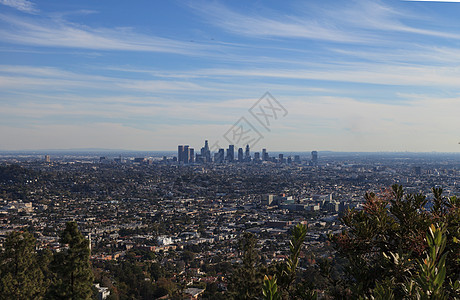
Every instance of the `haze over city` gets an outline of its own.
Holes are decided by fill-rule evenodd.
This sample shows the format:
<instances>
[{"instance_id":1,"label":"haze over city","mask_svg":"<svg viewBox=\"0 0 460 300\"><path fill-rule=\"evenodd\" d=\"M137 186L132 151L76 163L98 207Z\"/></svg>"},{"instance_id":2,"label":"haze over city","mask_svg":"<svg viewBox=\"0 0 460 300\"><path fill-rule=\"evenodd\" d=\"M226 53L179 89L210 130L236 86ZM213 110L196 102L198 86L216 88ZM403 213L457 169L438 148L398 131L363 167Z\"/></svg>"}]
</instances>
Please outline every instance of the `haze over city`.
<instances>
[{"instance_id":1,"label":"haze over city","mask_svg":"<svg viewBox=\"0 0 460 300\"><path fill-rule=\"evenodd\" d=\"M460 4L428 1L293 1L288 3L276 1L239 2L221 1L116 1L50 1L0 0L0 140L0 150L21 150L91 148L176 151L178 144L188 144L199 148L207 138L211 143L220 141L223 148L232 142L225 139L225 135L243 117L262 137L254 149L267 148L274 151L371 151L458 152L460 145L459 51L460 33ZM285 111L271 120L270 126L264 126L250 110L268 91Z\"/></svg>"}]
</instances>

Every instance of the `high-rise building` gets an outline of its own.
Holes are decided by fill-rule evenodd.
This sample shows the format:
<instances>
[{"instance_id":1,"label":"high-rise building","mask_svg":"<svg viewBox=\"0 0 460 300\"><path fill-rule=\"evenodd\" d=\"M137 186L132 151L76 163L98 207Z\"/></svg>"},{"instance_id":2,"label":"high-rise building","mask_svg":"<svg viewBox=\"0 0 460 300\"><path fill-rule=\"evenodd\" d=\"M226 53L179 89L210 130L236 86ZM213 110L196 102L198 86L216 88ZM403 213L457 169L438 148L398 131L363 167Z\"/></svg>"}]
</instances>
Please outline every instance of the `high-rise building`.
<instances>
[{"instance_id":1,"label":"high-rise building","mask_svg":"<svg viewBox=\"0 0 460 300\"><path fill-rule=\"evenodd\" d=\"M254 155L254 161L258 162L259 160L260 162L260 153L259 152L255 152Z\"/></svg>"},{"instance_id":2,"label":"high-rise building","mask_svg":"<svg viewBox=\"0 0 460 300\"><path fill-rule=\"evenodd\" d=\"M278 157L279 163L284 163L284 155L283 154L279 154L279 159Z\"/></svg>"},{"instance_id":3,"label":"high-rise building","mask_svg":"<svg viewBox=\"0 0 460 300\"><path fill-rule=\"evenodd\" d=\"M50 159L50 155L45 155L45 161L46 163L50 163L51 162Z\"/></svg>"},{"instance_id":4,"label":"high-rise building","mask_svg":"<svg viewBox=\"0 0 460 300\"><path fill-rule=\"evenodd\" d=\"M233 162L234 160L235 155L234 154L234 145L229 145L229 148L227 150L227 155L226 160L229 162Z\"/></svg>"},{"instance_id":5,"label":"high-rise building","mask_svg":"<svg viewBox=\"0 0 460 300\"><path fill-rule=\"evenodd\" d=\"M268 154L266 149L264 149L266 148L262 149L262 158L260 158L264 161L268 160Z\"/></svg>"},{"instance_id":6,"label":"high-rise building","mask_svg":"<svg viewBox=\"0 0 460 300\"><path fill-rule=\"evenodd\" d=\"M224 161L224 149L219 149L217 153L214 154L214 162L217 163L223 163Z\"/></svg>"},{"instance_id":7,"label":"high-rise building","mask_svg":"<svg viewBox=\"0 0 460 300\"><path fill-rule=\"evenodd\" d=\"M287 160L287 162L288 164L292 164L292 158L290 155Z\"/></svg>"},{"instance_id":8,"label":"high-rise building","mask_svg":"<svg viewBox=\"0 0 460 300\"><path fill-rule=\"evenodd\" d=\"M312 151L311 154L311 160L313 165L317 165L318 161L318 152L316 151Z\"/></svg>"},{"instance_id":9,"label":"high-rise building","mask_svg":"<svg viewBox=\"0 0 460 300\"><path fill-rule=\"evenodd\" d=\"M240 148L238 150L238 162L241 162L239 163L243 162L244 158L244 155L243 150L244 149Z\"/></svg>"},{"instance_id":10,"label":"high-rise building","mask_svg":"<svg viewBox=\"0 0 460 300\"><path fill-rule=\"evenodd\" d=\"M194 152L194 148L189 148L189 154L188 158L189 156L189 161L187 162L191 163L194 163L194 155L195 157Z\"/></svg>"},{"instance_id":11,"label":"high-rise building","mask_svg":"<svg viewBox=\"0 0 460 300\"><path fill-rule=\"evenodd\" d=\"M205 162L211 162L211 153L209 147L208 142L209 141L205 140L205 143L204 147L201 148L201 159Z\"/></svg>"},{"instance_id":12,"label":"high-rise building","mask_svg":"<svg viewBox=\"0 0 460 300\"><path fill-rule=\"evenodd\" d=\"M195 157L195 161L196 163L200 163L200 164L205 162L203 157L202 155L197 153Z\"/></svg>"},{"instance_id":13,"label":"high-rise building","mask_svg":"<svg viewBox=\"0 0 460 300\"><path fill-rule=\"evenodd\" d=\"M249 145L246 145L245 154L244 160L247 162L250 162L251 160L250 149Z\"/></svg>"},{"instance_id":14,"label":"high-rise building","mask_svg":"<svg viewBox=\"0 0 460 300\"><path fill-rule=\"evenodd\" d=\"M189 145L184 145L183 158L183 162L184 164L188 164L189 162L189 156L190 154L189 149Z\"/></svg>"},{"instance_id":15,"label":"high-rise building","mask_svg":"<svg viewBox=\"0 0 460 300\"><path fill-rule=\"evenodd\" d=\"M184 157L183 155L184 151L184 147L183 145L179 145L178 148L178 162L180 163L184 161Z\"/></svg>"},{"instance_id":16,"label":"high-rise building","mask_svg":"<svg viewBox=\"0 0 460 300\"><path fill-rule=\"evenodd\" d=\"M301 163L300 156L299 155L295 155L294 158L294 163L299 163L300 164Z\"/></svg>"},{"instance_id":17,"label":"high-rise building","mask_svg":"<svg viewBox=\"0 0 460 300\"><path fill-rule=\"evenodd\" d=\"M271 194L267 194L267 196L266 194L262 200L262 204L265 205L269 206L273 204L275 201L275 195Z\"/></svg>"}]
</instances>

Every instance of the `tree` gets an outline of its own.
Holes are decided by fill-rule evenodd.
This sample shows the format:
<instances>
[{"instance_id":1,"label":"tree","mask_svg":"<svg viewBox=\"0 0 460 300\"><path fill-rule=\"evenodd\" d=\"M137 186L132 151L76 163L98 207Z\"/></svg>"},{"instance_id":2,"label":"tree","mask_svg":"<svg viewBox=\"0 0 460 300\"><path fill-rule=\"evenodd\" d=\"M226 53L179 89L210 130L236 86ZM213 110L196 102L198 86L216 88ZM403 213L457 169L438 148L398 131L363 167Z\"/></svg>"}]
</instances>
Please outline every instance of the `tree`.
<instances>
[{"instance_id":1,"label":"tree","mask_svg":"<svg viewBox=\"0 0 460 300\"><path fill-rule=\"evenodd\" d=\"M376 294L388 296L391 289L395 299L404 299L407 295L408 286L405 284L419 274L431 274L428 278L428 282L422 283L421 279L412 283L422 285L422 290L431 289L439 291L448 298L459 297L457 286L460 275L459 257L460 253L460 245L456 243L460 233L460 201L455 197L442 197L442 189L433 188L434 199L430 204L424 194L404 194L402 187L394 184L391 189L379 195L368 193L365 197L366 202L363 210L351 210L342 219L343 223L349 228L340 234L331 237L338 252L338 256L346 259L346 287L353 293L352 298L360 296L376 298ZM432 274L441 274L437 277Z\"/></svg>"},{"instance_id":2,"label":"tree","mask_svg":"<svg viewBox=\"0 0 460 300\"><path fill-rule=\"evenodd\" d=\"M446 268L445 263L448 252L444 252L447 240L445 233L445 229L431 225L428 233L426 239L429 248L427 249L426 258L419 261L419 269L417 275L413 278L409 279L408 289L405 290L408 295L412 296L411 289L413 289L416 298L421 299L447 299L443 286L446 275Z\"/></svg>"},{"instance_id":3,"label":"tree","mask_svg":"<svg viewBox=\"0 0 460 300\"><path fill-rule=\"evenodd\" d=\"M242 259L242 265L234 270L230 278L229 287L229 294L234 299L259 299L262 292L263 276L264 272L260 264L260 257L257 248L257 238L251 233L245 232L239 242L239 247Z\"/></svg>"},{"instance_id":4,"label":"tree","mask_svg":"<svg viewBox=\"0 0 460 300\"><path fill-rule=\"evenodd\" d=\"M268 300L287 299L317 299L317 293L307 283L300 281L297 277L297 268L302 247L306 237L307 229L306 225L300 223L293 228L291 239L289 243L289 257L282 263L276 266L276 275L272 276L265 276L264 279L263 291L264 299Z\"/></svg>"},{"instance_id":5,"label":"tree","mask_svg":"<svg viewBox=\"0 0 460 300\"><path fill-rule=\"evenodd\" d=\"M55 275L52 285L49 292L49 297L55 299L91 299L92 295L92 290L93 276L89 259L90 253L88 240L85 239L78 228L76 222L67 222L66 227L62 233L60 240L61 245L65 248L60 252L56 253L51 264L51 268Z\"/></svg>"},{"instance_id":6,"label":"tree","mask_svg":"<svg viewBox=\"0 0 460 300\"><path fill-rule=\"evenodd\" d=\"M43 273L39 266L37 256L35 249L35 239L29 232L13 232L7 236L5 243L4 249L0 254L0 299L40 299L44 294L46 287L44 283Z\"/></svg>"},{"instance_id":7,"label":"tree","mask_svg":"<svg viewBox=\"0 0 460 300\"><path fill-rule=\"evenodd\" d=\"M269 276L265 275L264 277L263 286L263 295L265 300L281 300L281 294L278 289L277 281L276 276Z\"/></svg>"}]
</instances>

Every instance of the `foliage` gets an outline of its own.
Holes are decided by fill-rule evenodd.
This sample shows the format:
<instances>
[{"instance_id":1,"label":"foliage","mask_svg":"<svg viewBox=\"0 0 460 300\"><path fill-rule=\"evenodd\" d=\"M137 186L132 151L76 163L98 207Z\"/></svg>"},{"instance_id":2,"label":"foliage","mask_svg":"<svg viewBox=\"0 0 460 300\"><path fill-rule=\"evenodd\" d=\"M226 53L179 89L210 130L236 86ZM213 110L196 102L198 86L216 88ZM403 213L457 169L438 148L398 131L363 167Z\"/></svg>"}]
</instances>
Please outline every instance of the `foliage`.
<instances>
[{"instance_id":1,"label":"foliage","mask_svg":"<svg viewBox=\"0 0 460 300\"><path fill-rule=\"evenodd\" d=\"M262 267L260 264L260 258L257 246L257 240L253 234L246 232L239 241L239 247L242 258L242 265L234 270L230 278L229 287L229 296L233 299L259 299L262 290L263 278L263 272Z\"/></svg>"},{"instance_id":2,"label":"foliage","mask_svg":"<svg viewBox=\"0 0 460 300\"><path fill-rule=\"evenodd\" d=\"M428 233L426 239L429 248L426 251L426 259L420 259L418 263L419 270L415 277L408 279L404 289L408 297L416 299L447 299L444 287L443 286L446 275L446 258L448 253L444 251L446 245L447 239L445 235L445 228L439 227L435 227L435 225L431 225Z\"/></svg>"},{"instance_id":3,"label":"foliage","mask_svg":"<svg viewBox=\"0 0 460 300\"><path fill-rule=\"evenodd\" d=\"M270 276L265 275L264 277L263 286L263 295L265 300L279 300L281 299L281 295L278 290L277 281L276 276Z\"/></svg>"},{"instance_id":4,"label":"foliage","mask_svg":"<svg viewBox=\"0 0 460 300\"><path fill-rule=\"evenodd\" d=\"M289 256L285 262L277 266L277 275L272 277L266 276L264 278L263 294L266 300L273 299L317 299L317 293L312 288L307 286L305 282L301 282L297 277L297 268L299 261L299 257L307 232L307 225L299 224L294 227L289 245Z\"/></svg>"},{"instance_id":5,"label":"foliage","mask_svg":"<svg viewBox=\"0 0 460 300\"><path fill-rule=\"evenodd\" d=\"M60 241L61 245L66 247L62 251L55 254L51 264L51 268L55 275L49 291L48 297L56 299L90 299L92 296L92 289L93 275L89 259L90 253L88 240L86 240L78 229L76 222L67 222L65 229L62 233Z\"/></svg>"},{"instance_id":6,"label":"foliage","mask_svg":"<svg viewBox=\"0 0 460 300\"><path fill-rule=\"evenodd\" d=\"M389 289L394 293L391 297L401 299L407 296L408 287L405 283L416 274L424 274L424 280L418 275L418 282L412 282L412 290L419 286L426 286L422 289L432 289L438 291L444 290L446 295L452 297L457 296L454 286L460 275L460 267L458 259L460 254L459 245L454 242L458 238L459 230L460 205L456 197L446 198L442 196L442 189L434 188L432 204L423 194L404 194L402 187L398 185L393 185L391 190L386 191L380 195L369 193L365 196L366 202L363 210L351 210L342 219L348 229L340 234L332 237L339 256L346 259L345 279L344 286L352 291L351 298L366 297L377 297L377 295L386 295L380 297L390 297ZM433 229L433 224L443 224L443 232ZM443 240L442 235L446 235L444 244L438 244L439 240ZM452 287L445 282L452 282ZM444 277L448 279L441 282Z\"/></svg>"},{"instance_id":7,"label":"foliage","mask_svg":"<svg viewBox=\"0 0 460 300\"><path fill-rule=\"evenodd\" d=\"M12 232L7 237L4 245L4 249L0 254L0 299L40 299L43 295L46 288L43 273L39 266L39 261L38 256L35 250L35 239L29 232Z\"/></svg>"}]
</instances>

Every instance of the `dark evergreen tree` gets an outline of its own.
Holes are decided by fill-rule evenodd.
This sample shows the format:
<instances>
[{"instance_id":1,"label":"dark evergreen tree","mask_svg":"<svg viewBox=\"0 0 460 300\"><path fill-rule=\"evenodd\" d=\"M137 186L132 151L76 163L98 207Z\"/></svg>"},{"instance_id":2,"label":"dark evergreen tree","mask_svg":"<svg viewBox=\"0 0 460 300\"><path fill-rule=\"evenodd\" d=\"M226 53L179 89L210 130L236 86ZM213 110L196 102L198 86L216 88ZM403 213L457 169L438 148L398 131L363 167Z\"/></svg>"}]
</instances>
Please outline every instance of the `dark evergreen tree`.
<instances>
[{"instance_id":1,"label":"dark evergreen tree","mask_svg":"<svg viewBox=\"0 0 460 300\"><path fill-rule=\"evenodd\" d=\"M90 253L88 240L83 237L77 226L76 222L68 222L65 229L62 233L60 242L63 247L62 251L55 254L51 265L51 269L54 273L55 277L49 290L48 297L52 299L91 299L92 295L92 290L93 276L89 259Z\"/></svg>"},{"instance_id":2,"label":"dark evergreen tree","mask_svg":"<svg viewBox=\"0 0 460 300\"><path fill-rule=\"evenodd\" d=\"M43 295L45 291L45 287L43 278L43 274L39 266L35 249L35 239L29 232L12 232L6 239L3 250L0 254L0 299L40 299Z\"/></svg>"},{"instance_id":3,"label":"dark evergreen tree","mask_svg":"<svg viewBox=\"0 0 460 300\"><path fill-rule=\"evenodd\" d=\"M239 247L242 259L242 265L234 270L230 278L229 289L229 295L234 299L259 299L262 293L262 289L264 274L266 270L260 265L260 256L257 247L257 239L253 234L246 232L239 241Z\"/></svg>"}]
</instances>

